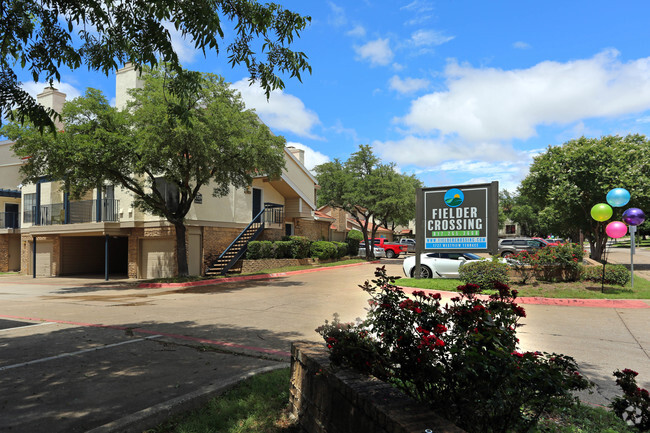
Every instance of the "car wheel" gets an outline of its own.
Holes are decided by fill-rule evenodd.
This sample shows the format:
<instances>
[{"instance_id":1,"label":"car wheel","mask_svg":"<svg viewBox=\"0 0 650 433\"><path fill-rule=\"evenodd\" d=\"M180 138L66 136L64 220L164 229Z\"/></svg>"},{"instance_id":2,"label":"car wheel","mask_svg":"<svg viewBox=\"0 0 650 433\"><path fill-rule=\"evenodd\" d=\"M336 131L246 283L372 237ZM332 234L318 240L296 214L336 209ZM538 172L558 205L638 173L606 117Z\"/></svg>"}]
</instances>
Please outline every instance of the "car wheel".
<instances>
[{"instance_id":1,"label":"car wheel","mask_svg":"<svg viewBox=\"0 0 650 433\"><path fill-rule=\"evenodd\" d=\"M387 250L386 253L386 257L390 259L395 258L396 256L395 252L391 250Z\"/></svg>"},{"instance_id":2,"label":"car wheel","mask_svg":"<svg viewBox=\"0 0 650 433\"><path fill-rule=\"evenodd\" d=\"M514 254L514 253L510 251L506 251L501 254L501 256L504 258L508 258L513 256Z\"/></svg>"},{"instance_id":3,"label":"car wheel","mask_svg":"<svg viewBox=\"0 0 650 433\"><path fill-rule=\"evenodd\" d=\"M423 278L432 278L432 273L431 269L427 266L423 265L421 265L420 277ZM415 273L415 269L414 267L411 271L411 277L414 278Z\"/></svg>"}]
</instances>

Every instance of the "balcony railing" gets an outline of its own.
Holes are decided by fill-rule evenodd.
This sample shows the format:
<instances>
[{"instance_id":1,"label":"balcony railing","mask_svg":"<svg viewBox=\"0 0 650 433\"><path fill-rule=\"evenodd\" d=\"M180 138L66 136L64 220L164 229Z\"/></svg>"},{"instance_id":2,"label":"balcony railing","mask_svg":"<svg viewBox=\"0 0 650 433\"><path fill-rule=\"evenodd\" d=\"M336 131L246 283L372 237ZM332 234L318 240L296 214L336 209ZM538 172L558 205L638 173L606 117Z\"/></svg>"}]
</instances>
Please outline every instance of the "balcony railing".
<instances>
[{"instance_id":1,"label":"balcony railing","mask_svg":"<svg viewBox=\"0 0 650 433\"><path fill-rule=\"evenodd\" d=\"M20 223L19 214L16 212L0 212L0 228L20 228Z\"/></svg>"},{"instance_id":2,"label":"balcony railing","mask_svg":"<svg viewBox=\"0 0 650 433\"><path fill-rule=\"evenodd\" d=\"M57 203L46 205L41 205L38 221L36 221L36 206L30 209L26 209L24 213L24 221L40 225L69 224L95 222L119 222L119 200L111 199L104 199L100 201L100 211L99 216L97 210L97 200L92 200L72 201L68 203L67 218L66 217L66 209L64 203Z\"/></svg>"},{"instance_id":3,"label":"balcony railing","mask_svg":"<svg viewBox=\"0 0 650 433\"><path fill-rule=\"evenodd\" d=\"M264 203L265 207L264 212L262 218L264 223L271 224L283 224L285 220L284 211L284 206L282 205L271 203Z\"/></svg>"}]
</instances>

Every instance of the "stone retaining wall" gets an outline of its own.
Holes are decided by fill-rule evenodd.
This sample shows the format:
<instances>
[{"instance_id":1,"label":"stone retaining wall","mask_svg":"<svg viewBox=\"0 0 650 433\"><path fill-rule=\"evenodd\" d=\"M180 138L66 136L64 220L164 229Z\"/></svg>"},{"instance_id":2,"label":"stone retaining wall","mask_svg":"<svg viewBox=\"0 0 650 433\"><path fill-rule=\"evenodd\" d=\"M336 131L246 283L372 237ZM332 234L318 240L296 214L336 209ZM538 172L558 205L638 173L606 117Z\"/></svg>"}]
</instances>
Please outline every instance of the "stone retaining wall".
<instances>
[{"instance_id":1,"label":"stone retaining wall","mask_svg":"<svg viewBox=\"0 0 650 433\"><path fill-rule=\"evenodd\" d=\"M297 418L301 433L424 433L426 428L438 433L464 433L466 432L437 415L427 407L406 396L390 385L375 378L365 376L351 370L332 367L329 362L328 353L323 344L305 343L292 343L292 352L290 402L293 414Z\"/></svg>"}]
</instances>

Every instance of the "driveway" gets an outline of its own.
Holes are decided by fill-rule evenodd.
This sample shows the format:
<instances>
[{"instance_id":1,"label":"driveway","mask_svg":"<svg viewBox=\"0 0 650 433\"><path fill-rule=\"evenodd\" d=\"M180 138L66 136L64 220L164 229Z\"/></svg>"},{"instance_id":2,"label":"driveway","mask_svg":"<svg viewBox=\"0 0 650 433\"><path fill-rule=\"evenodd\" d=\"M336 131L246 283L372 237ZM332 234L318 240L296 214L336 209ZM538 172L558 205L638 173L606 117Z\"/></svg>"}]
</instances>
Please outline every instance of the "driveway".
<instances>
[{"instance_id":1,"label":"driveway","mask_svg":"<svg viewBox=\"0 0 650 433\"><path fill-rule=\"evenodd\" d=\"M98 280L53 278L0 277L0 411L0 431L29 432L66 432L87 431L146 408L229 382L261 369L287 366L290 343L297 340L321 341L313 330L336 312L346 322L365 315L367 296L357 285L372 277L376 265L364 264L356 267L337 268L264 280L182 288L137 289L131 282L102 282ZM639 370L642 386L650 386L650 332L647 327L650 309L591 308L539 305L526 305L528 316L520 333L523 349L565 353L577 359L587 376L599 384L599 393L585 397L593 403L606 404L607 399L618 393L610 373L619 367ZM401 259L382 260L391 275L401 275Z\"/></svg>"}]
</instances>

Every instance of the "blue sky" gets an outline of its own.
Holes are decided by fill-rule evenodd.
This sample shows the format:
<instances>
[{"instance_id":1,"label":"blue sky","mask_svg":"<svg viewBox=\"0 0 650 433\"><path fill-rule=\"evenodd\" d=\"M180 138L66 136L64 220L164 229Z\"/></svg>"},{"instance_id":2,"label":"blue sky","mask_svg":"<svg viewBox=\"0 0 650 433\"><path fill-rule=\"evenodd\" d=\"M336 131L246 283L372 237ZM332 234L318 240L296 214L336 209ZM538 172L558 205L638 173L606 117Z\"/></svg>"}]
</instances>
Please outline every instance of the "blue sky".
<instances>
[{"instance_id":1,"label":"blue sky","mask_svg":"<svg viewBox=\"0 0 650 433\"><path fill-rule=\"evenodd\" d=\"M353 0L343 1L280 1L286 8L311 16L313 21L293 46L307 54L314 73L303 78L303 82L286 78L286 89L274 92L268 102L258 88L248 86L246 71L228 66L226 55L209 52L207 58L193 49L191 42L174 37L185 68L221 74L241 91L248 108L254 108L275 133L286 137L288 143L305 149L308 167L336 158L344 160L362 144L370 144L384 162L394 162L402 173L415 173L428 187L498 181L502 189L514 190L527 173L532 157L547 148L577 137L635 133L650 134L650 13L650 3L639 1L545 1L401 1ZM57 87L73 98L90 86L100 88L110 99L115 97L114 77L79 70L65 73ZM31 83L25 74L25 88L36 94L44 84Z\"/></svg>"}]
</instances>

